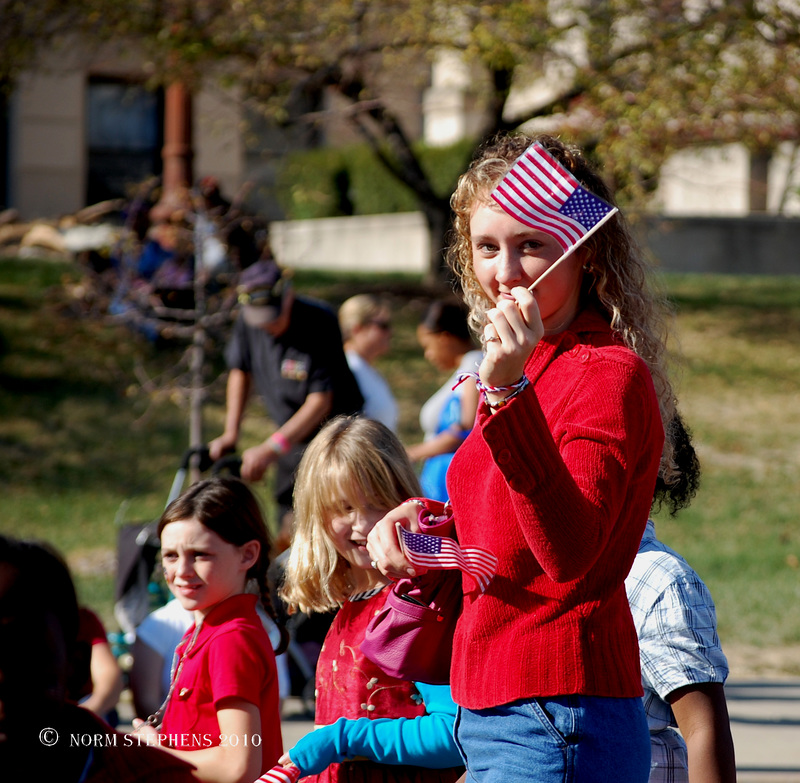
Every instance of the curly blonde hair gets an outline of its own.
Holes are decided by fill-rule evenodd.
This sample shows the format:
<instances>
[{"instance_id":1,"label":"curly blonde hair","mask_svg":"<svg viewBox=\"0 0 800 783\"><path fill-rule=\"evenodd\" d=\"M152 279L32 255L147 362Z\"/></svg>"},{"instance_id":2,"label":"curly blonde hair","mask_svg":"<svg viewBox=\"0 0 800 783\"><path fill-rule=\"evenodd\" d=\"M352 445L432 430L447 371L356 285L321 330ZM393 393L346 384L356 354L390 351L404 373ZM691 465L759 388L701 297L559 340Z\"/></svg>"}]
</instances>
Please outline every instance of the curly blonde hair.
<instances>
[{"instance_id":1,"label":"curly blonde hair","mask_svg":"<svg viewBox=\"0 0 800 783\"><path fill-rule=\"evenodd\" d=\"M658 397L661 415L667 435L661 461L660 477L668 487L678 480L680 471L674 459L674 444L670 435L677 411L675 395L668 375L666 341L672 312L665 297L655 289L649 267L622 214L618 212L584 243L581 250L586 260L582 296L583 306L593 304L606 316L611 327L622 343L639 355L649 367ZM478 335L482 332L486 314L493 304L480 285L474 270L469 220L477 204L490 204L490 193L529 146L537 141L588 190L612 204L614 195L578 149L548 135L502 134L490 140L478 150L469 168L460 178L451 199L454 218L451 242L447 252L447 260L460 282L466 302L470 309L470 325Z\"/></svg>"},{"instance_id":2,"label":"curly blonde hair","mask_svg":"<svg viewBox=\"0 0 800 783\"><path fill-rule=\"evenodd\" d=\"M330 519L346 511L344 506L357 507L366 500L371 507L388 511L421 492L417 477L404 448L394 433L377 421L357 416L340 416L327 423L309 445L300 463L294 490L295 530L287 563L284 583L280 592L291 608L306 612L325 612L340 607L354 591L356 583L350 564L336 551L330 532Z\"/></svg>"}]
</instances>

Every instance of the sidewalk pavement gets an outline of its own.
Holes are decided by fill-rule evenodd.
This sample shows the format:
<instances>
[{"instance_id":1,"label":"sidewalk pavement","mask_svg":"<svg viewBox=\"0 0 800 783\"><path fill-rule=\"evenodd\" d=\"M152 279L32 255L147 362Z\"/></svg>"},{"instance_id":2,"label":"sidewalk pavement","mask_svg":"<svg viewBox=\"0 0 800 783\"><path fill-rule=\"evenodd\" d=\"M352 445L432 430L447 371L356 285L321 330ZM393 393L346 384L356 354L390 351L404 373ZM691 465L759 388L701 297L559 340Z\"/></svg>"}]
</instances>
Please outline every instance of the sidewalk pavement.
<instances>
[{"instance_id":1,"label":"sidewalk pavement","mask_svg":"<svg viewBox=\"0 0 800 783\"><path fill-rule=\"evenodd\" d=\"M729 680L725 687L736 754L738 783L800 783L800 679L775 679L771 680Z\"/></svg>"},{"instance_id":2,"label":"sidewalk pavement","mask_svg":"<svg viewBox=\"0 0 800 783\"><path fill-rule=\"evenodd\" d=\"M738 783L800 783L800 679L775 680L730 680L726 686L726 692L737 761ZM289 749L302 736L313 729L313 724L302 711L299 700L291 699L285 705L282 725L285 749Z\"/></svg>"},{"instance_id":3,"label":"sidewalk pavement","mask_svg":"<svg viewBox=\"0 0 800 783\"><path fill-rule=\"evenodd\" d=\"M738 783L800 783L800 678L791 679L751 680L728 680L726 692L736 755ZM300 699L290 698L284 704L282 730L285 749L291 748L300 737L313 730L313 722L305 712ZM129 720L130 708L126 700L120 706L121 718ZM124 731L127 727L123 724L120 729Z\"/></svg>"}]
</instances>

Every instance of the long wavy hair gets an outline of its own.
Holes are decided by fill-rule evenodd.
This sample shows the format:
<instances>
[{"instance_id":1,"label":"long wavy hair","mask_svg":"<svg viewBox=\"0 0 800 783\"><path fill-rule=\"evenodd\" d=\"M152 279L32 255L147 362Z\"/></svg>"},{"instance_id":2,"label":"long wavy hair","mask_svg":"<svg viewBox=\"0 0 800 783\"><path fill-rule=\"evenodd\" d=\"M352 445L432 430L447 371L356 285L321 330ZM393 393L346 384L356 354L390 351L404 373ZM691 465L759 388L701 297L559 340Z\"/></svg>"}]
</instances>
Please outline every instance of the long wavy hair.
<instances>
[{"instance_id":1,"label":"long wavy hair","mask_svg":"<svg viewBox=\"0 0 800 783\"><path fill-rule=\"evenodd\" d=\"M675 394L668 374L666 342L672 311L664 295L656 289L650 269L622 214L618 212L587 240L580 250L585 258L582 291L582 306L594 305L606 318L619 340L642 358L649 367L657 394L666 436L660 467L660 478L667 489L679 480L680 468L675 459L671 424L677 413ZM470 325L479 336L485 323L485 314L494 305L481 287L474 271L469 220L477 204L491 204L490 193L529 146L537 141L589 191L614 204L614 197L607 185L578 149L548 135L500 134L479 148L469 168L460 178L451 199L454 220L447 260L460 282L470 313Z\"/></svg>"},{"instance_id":2,"label":"long wavy hair","mask_svg":"<svg viewBox=\"0 0 800 783\"><path fill-rule=\"evenodd\" d=\"M260 552L256 563L247 571L246 578L256 580L263 610L271 617L281 631L282 641L275 654L285 651L289 636L274 610L267 574L270 563L271 538L266 526L260 504L254 494L242 480L229 476L217 476L196 483L191 486L165 509L158 523L159 538L164 528L172 522L195 519L228 543L238 547L254 540L260 543Z\"/></svg>"},{"instance_id":3,"label":"long wavy hair","mask_svg":"<svg viewBox=\"0 0 800 783\"><path fill-rule=\"evenodd\" d=\"M298 469L294 492L295 527L281 595L291 608L307 612L325 612L339 607L353 594L358 581L349 563L337 552L331 536L330 522L337 514L346 513L346 505L356 509L366 500L371 507L388 511L421 492L418 480L404 448L393 432L379 422L358 416L339 416L327 423L307 447Z\"/></svg>"}]
</instances>

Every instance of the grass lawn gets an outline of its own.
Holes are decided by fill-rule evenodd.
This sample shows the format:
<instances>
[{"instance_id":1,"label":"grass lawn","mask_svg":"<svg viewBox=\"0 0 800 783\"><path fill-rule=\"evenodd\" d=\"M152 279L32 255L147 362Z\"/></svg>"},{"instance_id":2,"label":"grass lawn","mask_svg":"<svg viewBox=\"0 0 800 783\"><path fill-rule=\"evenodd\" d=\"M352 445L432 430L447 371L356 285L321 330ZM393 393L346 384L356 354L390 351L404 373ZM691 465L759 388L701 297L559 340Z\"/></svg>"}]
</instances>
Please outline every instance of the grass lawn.
<instances>
[{"instance_id":1,"label":"grass lawn","mask_svg":"<svg viewBox=\"0 0 800 783\"><path fill-rule=\"evenodd\" d=\"M684 554L710 586L717 606L722 641L763 647L800 643L800 528L797 524L800 469L800 278L759 277L751 278L684 275L668 277L669 289L678 307L678 336L683 358L679 395L681 406L694 431L703 469L703 482L694 504L673 520L664 520L658 527L663 538Z\"/></svg>"},{"instance_id":2,"label":"grass lawn","mask_svg":"<svg viewBox=\"0 0 800 783\"><path fill-rule=\"evenodd\" d=\"M115 628L112 613L117 522L155 519L164 506L180 457L188 443L188 411L181 389L144 392L141 379L146 375L161 384L183 355L180 349L153 345L118 324L79 314L63 283L78 279L78 269L66 263L0 258L0 480L4 494L0 530L17 536L46 538L67 555L84 600L99 609L110 628ZM658 517L660 536L683 553L708 583L716 600L723 643L762 647L800 644L800 528L796 523L800 475L800 279L680 275L665 280L676 307L680 409L693 430L703 466L703 483L694 504L674 519ZM413 331L432 293L409 276L358 277L297 272L297 289L337 305L354 292L376 290L392 296L395 326L393 353L379 362L401 405L401 436L407 444L421 437L417 420L420 406L444 379L423 360ZM204 433L210 438L221 430L224 389L219 380L221 345L210 346ZM247 420L244 447L262 438L271 424L256 404Z\"/></svg>"}]
</instances>

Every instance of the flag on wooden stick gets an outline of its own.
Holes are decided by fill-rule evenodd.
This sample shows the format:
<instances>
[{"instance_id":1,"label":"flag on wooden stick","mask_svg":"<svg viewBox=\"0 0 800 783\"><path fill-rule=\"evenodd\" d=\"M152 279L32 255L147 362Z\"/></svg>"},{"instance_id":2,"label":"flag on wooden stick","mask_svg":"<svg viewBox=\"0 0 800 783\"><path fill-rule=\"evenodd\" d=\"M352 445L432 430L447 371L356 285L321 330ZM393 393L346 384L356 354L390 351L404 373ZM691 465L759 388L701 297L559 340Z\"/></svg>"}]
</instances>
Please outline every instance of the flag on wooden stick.
<instances>
[{"instance_id":1,"label":"flag on wooden stick","mask_svg":"<svg viewBox=\"0 0 800 783\"><path fill-rule=\"evenodd\" d=\"M563 167L539 142L535 142L520 157L491 194L496 203L513 218L530 227L548 233L556 239L564 250L563 255L533 284L532 289L553 269L617 212L617 208L584 188L573 174Z\"/></svg>"}]
</instances>

